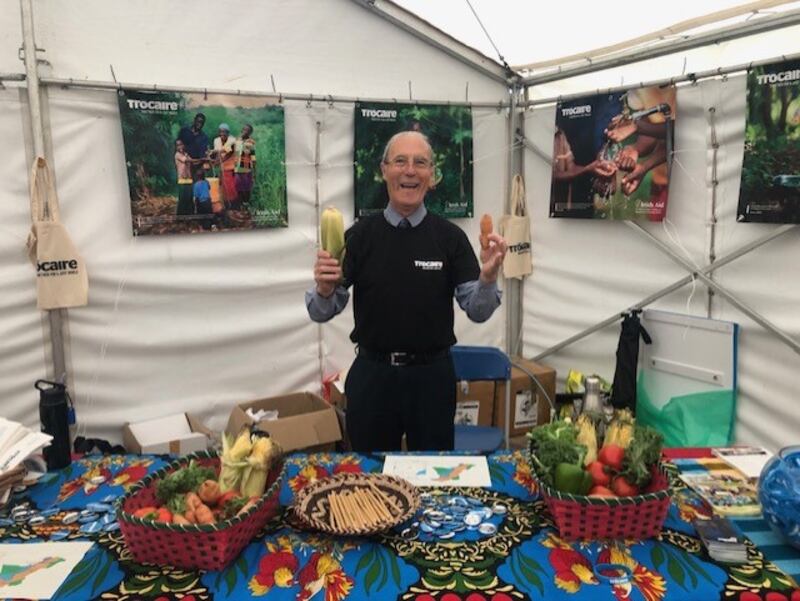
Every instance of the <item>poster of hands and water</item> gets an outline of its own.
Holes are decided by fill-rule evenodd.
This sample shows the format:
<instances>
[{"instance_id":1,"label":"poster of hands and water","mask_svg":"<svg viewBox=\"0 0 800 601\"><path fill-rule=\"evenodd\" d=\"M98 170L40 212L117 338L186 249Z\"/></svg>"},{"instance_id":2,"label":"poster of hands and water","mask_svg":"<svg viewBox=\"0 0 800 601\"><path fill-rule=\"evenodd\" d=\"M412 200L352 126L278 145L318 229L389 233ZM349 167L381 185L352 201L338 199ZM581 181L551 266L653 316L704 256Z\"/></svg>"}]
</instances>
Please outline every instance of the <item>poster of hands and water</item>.
<instances>
[{"instance_id":1,"label":"poster of hands and water","mask_svg":"<svg viewBox=\"0 0 800 601\"><path fill-rule=\"evenodd\" d=\"M676 107L675 86L636 88L623 92L588 96L559 103L556 108L550 211L550 217L588 218L624 220L631 219L663 220L666 214L669 183L667 157L672 145Z\"/></svg>"},{"instance_id":2,"label":"poster of hands and water","mask_svg":"<svg viewBox=\"0 0 800 601\"><path fill-rule=\"evenodd\" d=\"M244 230L288 226L285 155L284 108L264 97L229 94L173 93L124 89L119 91L119 104L129 185L133 235Z\"/></svg>"},{"instance_id":3,"label":"poster of hands and water","mask_svg":"<svg viewBox=\"0 0 800 601\"><path fill-rule=\"evenodd\" d=\"M800 223L800 59L754 67L748 75L747 112L744 153L737 220L743 222Z\"/></svg>"}]
</instances>

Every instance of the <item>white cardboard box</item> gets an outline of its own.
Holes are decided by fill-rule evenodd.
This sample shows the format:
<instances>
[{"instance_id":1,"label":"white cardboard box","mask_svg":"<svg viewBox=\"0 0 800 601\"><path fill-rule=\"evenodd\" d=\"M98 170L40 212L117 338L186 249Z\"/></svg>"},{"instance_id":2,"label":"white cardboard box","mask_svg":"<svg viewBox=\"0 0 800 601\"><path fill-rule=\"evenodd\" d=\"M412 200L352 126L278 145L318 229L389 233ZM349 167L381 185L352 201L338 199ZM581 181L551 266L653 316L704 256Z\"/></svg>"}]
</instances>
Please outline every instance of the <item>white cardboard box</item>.
<instances>
[{"instance_id":1,"label":"white cardboard box","mask_svg":"<svg viewBox=\"0 0 800 601\"><path fill-rule=\"evenodd\" d=\"M126 424L123 428L123 444L129 452L140 454L171 454L182 455L207 449L213 433L201 423L196 417L189 413L182 413L152 419L140 422Z\"/></svg>"}]
</instances>

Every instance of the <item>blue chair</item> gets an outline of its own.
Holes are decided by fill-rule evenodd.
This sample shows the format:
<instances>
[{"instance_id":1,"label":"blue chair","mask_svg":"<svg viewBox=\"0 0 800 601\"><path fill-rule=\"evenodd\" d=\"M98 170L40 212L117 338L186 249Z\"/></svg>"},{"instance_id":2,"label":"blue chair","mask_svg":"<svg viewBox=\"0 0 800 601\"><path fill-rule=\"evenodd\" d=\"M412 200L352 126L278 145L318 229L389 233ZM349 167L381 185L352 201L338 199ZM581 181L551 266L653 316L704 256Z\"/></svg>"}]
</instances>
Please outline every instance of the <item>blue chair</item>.
<instances>
[{"instance_id":1,"label":"blue chair","mask_svg":"<svg viewBox=\"0 0 800 601\"><path fill-rule=\"evenodd\" d=\"M510 416L511 374L511 363L506 354L494 347L457 345L452 347L451 351L456 377L459 382L483 380L505 381L505 415ZM495 427L464 425L455 425L455 451L475 451L486 453L496 450L504 443L506 449L509 449L509 437L510 419L505 418L505 432Z\"/></svg>"}]
</instances>

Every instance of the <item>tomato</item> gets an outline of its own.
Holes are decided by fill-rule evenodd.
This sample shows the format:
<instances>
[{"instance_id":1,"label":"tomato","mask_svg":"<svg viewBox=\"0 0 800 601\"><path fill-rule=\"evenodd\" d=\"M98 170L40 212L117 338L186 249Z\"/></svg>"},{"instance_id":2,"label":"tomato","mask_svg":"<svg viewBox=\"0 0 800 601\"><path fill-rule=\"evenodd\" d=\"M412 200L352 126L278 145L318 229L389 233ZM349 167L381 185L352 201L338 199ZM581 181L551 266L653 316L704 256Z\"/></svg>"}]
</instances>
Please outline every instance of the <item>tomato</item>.
<instances>
[{"instance_id":1,"label":"tomato","mask_svg":"<svg viewBox=\"0 0 800 601\"><path fill-rule=\"evenodd\" d=\"M157 515L153 518L157 521L169 523L173 522L172 521L172 513L165 507L160 507L157 511Z\"/></svg>"},{"instance_id":2,"label":"tomato","mask_svg":"<svg viewBox=\"0 0 800 601\"><path fill-rule=\"evenodd\" d=\"M598 454L598 460L605 465L612 468L616 471L621 470L624 456L624 449L614 444L609 444L603 446Z\"/></svg>"},{"instance_id":3,"label":"tomato","mask_svg":"<svg viewBox=\"0 0 800 601\"><path fill-rule=\"evenodd\" d=\"M587 470L591 476L594 485L599 485L606 487L611 483L611 475L606 470L606 466L599 461L595 461L590 463Z\"/></svg>"},{"instance_id":4,"label":"tomato","mask_svg":"<svg viewBox=\"0 0 800 601\"><path fill-rule=\"evenodd\" d=\"M229 490L221 495L217 502L217 507L224 507L226 503L232 499L239 497L238 491L233 490Z\"/></svg>"},{"instance_id":5,"label":"tomato","mask_svg":"<svg viewBox=\"0 0 800 601\"><path fill-rule=\"evenodd\" d=\"M617 496L613 491L605 486L600 485L596 485L588 492L589 496L613 497Z\"/></svg>"},{"instance_id":6,"label":"tomato","mask_svg":"<svg viewBox=\"0 0 800 601\"><path fill-rule=\"evenodd\" d=\"M639 494L639 489L626 480L623 476L618 476L613 479L612 486L613 491L619 496L633 496Z\"/></svg>"}]
</instances>

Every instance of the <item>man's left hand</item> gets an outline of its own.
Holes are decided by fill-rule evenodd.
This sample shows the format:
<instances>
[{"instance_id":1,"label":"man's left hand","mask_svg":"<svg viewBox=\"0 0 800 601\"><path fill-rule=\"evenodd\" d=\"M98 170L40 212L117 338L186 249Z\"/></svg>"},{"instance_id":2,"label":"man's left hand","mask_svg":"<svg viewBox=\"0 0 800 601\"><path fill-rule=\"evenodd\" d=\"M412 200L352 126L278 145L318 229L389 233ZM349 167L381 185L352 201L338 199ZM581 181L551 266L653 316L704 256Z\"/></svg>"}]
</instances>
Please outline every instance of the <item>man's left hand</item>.
<instances>
[{"instance_id":1,"label":"man's left hand","mask_svg":"<svg viewBox=\"0 0 800 601\"><path fill-rule=\"evenodd\" d=\"M488 235L489 244L487 248L481 250L480 255L481 266L480 279L481 283L487 284L496 282L500 268L504 260L505 255L507 251L507 243L498 233L492 233Z\"/></svg>"}]
</instances>

